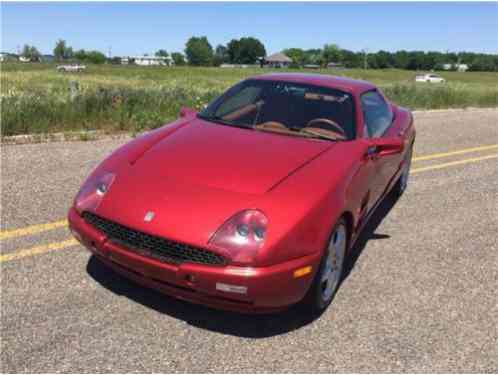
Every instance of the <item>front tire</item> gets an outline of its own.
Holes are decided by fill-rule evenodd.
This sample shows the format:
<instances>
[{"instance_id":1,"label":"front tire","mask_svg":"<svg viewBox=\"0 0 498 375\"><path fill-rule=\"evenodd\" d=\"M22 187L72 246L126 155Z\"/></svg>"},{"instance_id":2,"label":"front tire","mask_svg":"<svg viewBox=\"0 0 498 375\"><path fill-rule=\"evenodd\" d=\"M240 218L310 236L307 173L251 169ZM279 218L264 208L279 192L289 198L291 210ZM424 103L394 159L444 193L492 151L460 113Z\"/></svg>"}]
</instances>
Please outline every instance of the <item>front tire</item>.
<instances>
[{"instance_id":1,"label":"front tire","mask_svg":"<svg viewBox=\"0 0 498 375\"><path fill-rule=\"evenodd\" d=\"M346 221L342 217L335 225L329 240L327 247L324 252L318 271L304 301L311 310L313 314L320 314L330 305L337 291L342 279L345 258L348 246L348 231Z\"/></svg>"}]
</instances>

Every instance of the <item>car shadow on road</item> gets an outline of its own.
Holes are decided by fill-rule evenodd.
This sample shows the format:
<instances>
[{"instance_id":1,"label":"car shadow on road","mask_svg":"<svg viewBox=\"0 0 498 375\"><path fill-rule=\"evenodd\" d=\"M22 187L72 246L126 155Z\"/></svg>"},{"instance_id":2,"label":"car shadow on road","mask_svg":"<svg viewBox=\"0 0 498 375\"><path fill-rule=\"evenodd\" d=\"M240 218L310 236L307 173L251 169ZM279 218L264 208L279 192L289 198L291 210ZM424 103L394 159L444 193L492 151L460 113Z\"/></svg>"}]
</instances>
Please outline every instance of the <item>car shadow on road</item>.
<instances>
[{"instance_id":1,"label":"car shadow on road","mask_svg":"<svg viewBox=\"0 0 498 375\"><path fill-rule=\"evenodd\" d=\"M311 315L303 305L292 306L287 310L276 314L254 315L248 315L217 310L210 308L178 300L164 295L151 289L145 288L119 275L107 267L93 255L87 265L87 271L90 276L105 288L120 296L124 296L138 303L162 313L184 321L193 326L203 329L240 337L253 338L264 338L278 335L298 329L313 322L318 317ZM395 204L398 199L388 196L375 211L353 248L345 269L344 279L348 277L355 264L369 240L376 239L389 238L389 236L375 233L376 229Z\"/></svg>"},{"instance_id":2,"label":"car shadow on road","mask_svg":"<svg viewBox=\"0 0 498 375\"><path fill-rule=\"evenodd\" d=\"M399 200L399 196L392 192L387 195L374 212L366 224L352 249L351 249L344 266L342 282L349 276L356 263L367 244L371 240L387 239L391 237L387 234L376 233L376 231L382 221L389 213Z\"/></svg>"}]
</instances>

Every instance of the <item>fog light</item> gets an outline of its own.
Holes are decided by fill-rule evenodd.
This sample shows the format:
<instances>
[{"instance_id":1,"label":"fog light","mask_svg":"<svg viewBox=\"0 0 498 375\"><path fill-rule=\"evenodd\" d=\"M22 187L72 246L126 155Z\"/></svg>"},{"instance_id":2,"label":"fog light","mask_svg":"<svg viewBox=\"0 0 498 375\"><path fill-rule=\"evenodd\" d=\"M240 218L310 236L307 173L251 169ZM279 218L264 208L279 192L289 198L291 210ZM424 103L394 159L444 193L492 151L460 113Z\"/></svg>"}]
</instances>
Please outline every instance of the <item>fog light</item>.
<instances>
[{"instance_id":1,"label":"fog light","mask_svg":"<svg viewBox=\"0 0 498 375\"><path fill-rule=\"evenodd\" d=\"M227 284L221 283L216 283L216 289L225 292L241 294L247 294L247 287L245 286L240 286Z\"/></svg>"}]
</instances>

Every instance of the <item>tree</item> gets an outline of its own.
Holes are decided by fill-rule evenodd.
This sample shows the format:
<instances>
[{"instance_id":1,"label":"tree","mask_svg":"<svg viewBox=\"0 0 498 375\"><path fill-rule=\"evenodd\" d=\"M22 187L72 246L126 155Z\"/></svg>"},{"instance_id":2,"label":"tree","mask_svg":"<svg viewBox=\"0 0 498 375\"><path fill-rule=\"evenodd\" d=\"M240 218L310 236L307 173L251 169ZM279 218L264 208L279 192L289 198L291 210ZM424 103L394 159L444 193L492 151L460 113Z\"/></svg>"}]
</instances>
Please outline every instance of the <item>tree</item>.
<instances>
[{"instance_id":1,"label":"tree","mask_svg":"<svg viewBox=\"0 0 498 375\"><path fill-rule=\"evenodd\" d=\"M386 51L380 50L375 55L377 68L383 69L387 68L391 68L394 64L394 60L391 53Z\"/></svg>"},{"instance_id":2,"label":"tree","mask_svg":"<svg viewBox=\"0 0 498 375\"><path fill-rule=\"evenodd\" d=\"M211 66L213 59L213 51L212 47L205 36L201 37L191 37L187 42L185 51L189 64L196 66Z\"/></svg>"},{"instance_id":3,"label":"tree","mask_svg":"<svg viewBox=\"0 0 498 375\"><path fill-rule=\"evenodd\" d=\"M178 66L182 66L186 64L183 54L182 54L178 52L175 52L171 54L171 56L175 65Z\"/></svg>"},{"instance_id":4,"label":"tree","mask_svg":"<svg viewBox=\"0 0 498 375\"><path fill-rule=\"evenodd\" d=\"M92 51L87 52L87 55L86 60L91 63L96 64L100 64L105 63L107 59L105 55L102 52L94 50Z\"/></svg>"},{"instance_id":5,"label":"tree","mask_svg":"<svg viewBox=\"0 0 498 375\"><path fill-rule=\"evenodd\" d=\"M341 50L342 60L343 65L347 68L357 68L361 67L363 59L362 53L356 53L352 51L348 50Z\"/></svg>"},{"instance_id":6,"label":"tree","mask_svg":"<svg viewBox=\"0 0 498 375\"><path fill-rule=\"evenodd\" d=\"M74 56L77 60L81 61L85 61L87 58L87 52L83 49L79 49L81 50L77 50L74 54Z\"/></svg>"},{"instance_id":7,"label":"tree","mask_svg":"<svg viewBox=\"0 0 498 375\"><path fill-rule=\"evenodd\" d=\"M322 53L321 49L309 49L304 51L303 63L306 64L321 65L322 59Z\"/></svg>"},{"instance_id":8,"label":"tree","mask_svg":"<svg viewBox=\"0 0 498 375\"><path fill-rule=\"evenodd\" d=\"M218 45L215 50L214 56L213 63L214 66L218 66L224 63L226 63L230 61L230 59L228 53L227 47L226 47L222 45Z\"/></svg>"},{"instance_id":9,"label":"tree","mask_svg":"<svg viewBox=\"0 0 498 375\"><path fill-rule=\"evenodd\" d=\"M163 57L167 58L169 55L167 51L163 49L159 49L155 54L156 57Z\"/></svg>"},{"instance_id":10,"label":"tree","mask_svg":"<svg viewBox=\"0 0 498 375\"><path fill-rule=\"evenodd\" d=\"M231 40L227 45L227 53L229 57L229 62L236 64L253 64L257 62L258 58L264 57L266 55L266 51L264 46L258 39L251 37L246 37L238 40L236 39Z\"/></svg>"},{"instance_id":11,"label":"tree","mask_svg":"<svg viewBox=\"0 0 498 375\"><path fill-rule=\"evenodd\" d=\"M56 45L53 51L54 56L56 60L63 60L64 58L66 47L66 41L61 39L56 42Z\"/></svg>"},{"instance_id":12,"label":"tree","mask_svg":"<svg viewBox=\"0 0 498 375\"><path fill-rule=\"evenodd\" d=\"M421 51L412 51L410 52L409 53L409 63L407 67L407 69L414 70L419 70L424 69L425 52Z\"/></svg>"},{"instance_id":13,"label":"tree","mask_svg":"<svg viewBox=\"0 0 498 375\"><path fill-rule=\"evenodd\" d=\"M65 51L65 59L72 59L74 56L73 48L71 47L67 47Z\"/></svg>"},{"instance_id":14,"label":"tree","mask_svg":"<svg viewBox=\"0 0 498 375\"><path fill-rule=\"evenodd\" d=\"M322 64L326 64L330 62L338 63L341 62L341 51L338 45L334 44L327 44L323 47L322 54Z\"/></svg>"},{"instance_id":15,"label":"tree","mask_svg":"<svg viewBox=\"0 0 498 375\"><path fill-rule=\"evenodd\" d=\"M266 55L266 51L264 46L258 39L251 37L241 38L239 41L240 45L239 46L239 58L240 64L253 64L257 62L258 58L262 58Z\"/></svg>"},{"instance_id":16,"label":"tree","mask_svg":"<svg viewBox=\"0 0 498 375\"><path fill-rule=\"evenodd\" d=\"M24 44L23 50L21 55L26 58L33 62L34 61L38 61L41 59L41 55L39 51L35 48L37 47L31 46L26 44L25 46Z\"/></svg>"},{"instance_id":17,"label":"tree","mask_svg":"<svg viewBox=\"0 0 498 375\"><path fill-rule=\"evenodd\" d=\"M73 51L72 47L68 47L65 40L59 39L56 43L56 45L53 51L54 56L56 60L62 60L69 59L73 57Z\"/></svg>"},{"instance_id":18,"label":"tree","mask_svg":"<svg viewBox=\"0 0 498 375\"><path fill-rule=\"evenodd\" d=\"M236 62L237 64L240 59L240 41L236 39L232 39L227 45L227 53L229 58L229 62L235 64Z\"/></svg>"},{"instance_id":19,"label":"tree","mask_svg":"<svg viewBox=\"0 0 498 375\"><path fill-rule=\"evenodd\" d=\"M410 56L408 52L404 50L402 50L396 52L393 57L394 59L394 66L399 69L408 69L408 67L410 63Z\"/></svg>"},{"instance_id":20,"label":"tree","mask_svg":"<svg viewBox=\"0 0 498 375\"><path fill-rule=\"evenodd\" d=\"M81 50L77 50L74 54L74 58L75 58L79 61L87 61L94 64L100 64L105 63L107 59L106 57L102 52L94 50L92 51L86 51L83 49L79 49Z\"/></svg>"},{"instance_id":21,"label":"tree","mask_svg":"<svg viewBox=\"0 0 498 375\"><path fill-rule=\"evenodd\" d=\"M470 72L471 71L495 71L497 68L497 58L492 55L482 54L476 54L475 58L472 61L469 67Z\"/></svg>"},{"instance_id":22,"label":"tree","mask_svg":"<svg viewBox=\"0 0 498 375\"><path fill-rule=\"evenodd\" d=\"M293 64L300 66L304 65L305 61L305 53L302 49L298 48L290 48L282 51L284 54L293 60Z\"/></svg>"}]
</instances>

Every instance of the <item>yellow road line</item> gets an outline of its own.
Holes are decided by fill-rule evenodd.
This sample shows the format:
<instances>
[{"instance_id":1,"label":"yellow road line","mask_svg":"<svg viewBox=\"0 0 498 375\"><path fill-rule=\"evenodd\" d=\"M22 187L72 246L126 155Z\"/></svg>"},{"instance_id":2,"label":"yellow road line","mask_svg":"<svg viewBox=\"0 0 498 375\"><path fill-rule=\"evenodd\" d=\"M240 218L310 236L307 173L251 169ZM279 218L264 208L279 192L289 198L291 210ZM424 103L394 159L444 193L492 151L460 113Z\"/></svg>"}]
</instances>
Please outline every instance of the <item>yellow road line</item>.
<instances>
[{"instance_id":1,"label":"yellow road line","mask_svg":"<svg viewBox=\"0 0 498 375\"><path fill-rule=\"evenodd\" d=\"M2 263L26 257L28 257L63 249L73 246L77 245L80 243L76 240L72 238L61 242L56 242L38 246L8 254L0 255L0 263Z\"/></svg>"},{"instance_id":2,"label":"yellow road line","mask_svg":"<svg viewBox=\"0 0 498 375\"><path fill-rule=\"evenodd\" d=\"M443 153L432 154L424 156L416 157L415 157L411 160L415 162L420 161L429 160L448 157L452 156L481 151L489 150L498 148L498 144L494 144L496 145L483 146L464 149Z\"/></svg>"},{"instance_id":3,"label":"yellow road line","mask_svg":"<svg viewBox=\"0 0 498 375\"><path fill-rule=\"evenodd\" d=\"M66 220L61 220L56 222L40 224L26 227L18 229L9 230L0 232L0 240L2 240L13 237L19 237L39 233L45 231L51 230L68 225Z\"/></svg>"},{"instance_id":4,"label":"yellow road line","mask_svg":"<svg viewBox=\"0 0 498 375\"><path fill-rule=\"evenodd\" d=\"M451 162L425 167L418 168L410 170L410 174L414 174L425 171L441 169L453 166L471 163L489 159L498 158L498 154L491 154L493 155L488 155L486 156L467 159Z\"/></svg>"}]
</instances>

